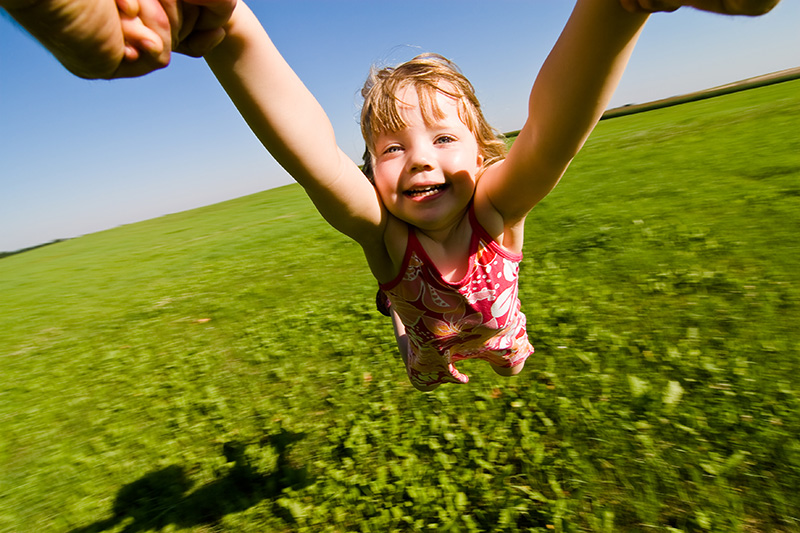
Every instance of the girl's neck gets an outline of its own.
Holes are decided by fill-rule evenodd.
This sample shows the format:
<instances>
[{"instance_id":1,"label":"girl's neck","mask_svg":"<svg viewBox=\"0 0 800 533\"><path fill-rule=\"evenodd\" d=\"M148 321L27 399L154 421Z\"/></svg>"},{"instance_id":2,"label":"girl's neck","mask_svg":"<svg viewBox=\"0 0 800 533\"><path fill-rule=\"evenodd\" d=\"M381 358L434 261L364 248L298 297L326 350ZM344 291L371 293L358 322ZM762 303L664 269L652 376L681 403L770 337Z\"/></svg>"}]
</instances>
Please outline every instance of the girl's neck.
<instances>
[{"instance_id":1,"label":"girl's neck","mask_svg":"<svg viewBox=\"0 0 800 533\"><path fill-rule=\"evenodd\" d=\"M417 235L423 237L426 241L439 246L447 247L452 243L459 243L463 238L464 234L471 235L471 226L469 222L469 209L467 208L458 216L453 218L451 222L427 228L422 228L415 226L411 226Z\"/></svg>"},{"instance_id":2,"label":"girl's neck","mask_svg":"<svg viewBox=\"0 0 800 533\"><path fill-rule=\"evenodd\" d=\"M433 230L423 230L419 228L413 228L420 243L438 271L446 281L453 282L460 280L467 273L472 230L468 215L466 212L461 220L449 227Z\"/></svg>"}]
</instances>

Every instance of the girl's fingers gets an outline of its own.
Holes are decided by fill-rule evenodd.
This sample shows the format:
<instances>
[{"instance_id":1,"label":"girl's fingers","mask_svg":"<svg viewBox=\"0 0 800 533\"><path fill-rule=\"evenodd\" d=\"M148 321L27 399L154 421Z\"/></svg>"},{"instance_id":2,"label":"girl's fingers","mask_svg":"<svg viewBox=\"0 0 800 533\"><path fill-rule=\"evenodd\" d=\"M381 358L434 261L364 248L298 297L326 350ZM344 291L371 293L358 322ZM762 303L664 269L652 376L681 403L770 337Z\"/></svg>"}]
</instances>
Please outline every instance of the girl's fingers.
<instances>
[{"instance_id":1,"label":"girl's fingers","mask_svg":"<svg viewBox=\"0 0 800 533\"><path fill-rule=\"evenodd\" d=\"M137 16L139 12L139 6L137 0L116 0L117 6L121 14L131 18Z\"/></svg>"},{"instance_id":2,"label":"girl's fingers","mask_svg":"<svg viewBox=\"0 0 800 533\"><path fill-rule=\"evenodd\" d=\"M139 58L139 53L138 49L133 46L126 43L124 46L124 57L125 61L130 62L136 62Z\"/></svg>"},{"instance_id":3,"label":"girl's fingers","mask_svg":"<svg viewBox=\"0 0 800 533\"><path fill-rule=\"evenodd\" d=\"M139 7L139 18L142 24L150 30L150 39L154 45L148 49L152 52L158 54L157 61L165 66L169 63L171 50L173 44L171 32L171 22L167 14L158 0L137 0Z\"/></svg>"},{"instance_id":4,"label":"girl's fingers","mask_svg":"<svg viewBox=\"0 0 800 533\"><path fill-rule=\"evenodd\" d=\"M121 17L122 30L125 41L125 58L129 61L135 61L139 59L140 52L152 57L159 57L164 51L164 43L158 34L146 26L139 17L130 18L128 17Z\"/></svg>"}]
</instances>

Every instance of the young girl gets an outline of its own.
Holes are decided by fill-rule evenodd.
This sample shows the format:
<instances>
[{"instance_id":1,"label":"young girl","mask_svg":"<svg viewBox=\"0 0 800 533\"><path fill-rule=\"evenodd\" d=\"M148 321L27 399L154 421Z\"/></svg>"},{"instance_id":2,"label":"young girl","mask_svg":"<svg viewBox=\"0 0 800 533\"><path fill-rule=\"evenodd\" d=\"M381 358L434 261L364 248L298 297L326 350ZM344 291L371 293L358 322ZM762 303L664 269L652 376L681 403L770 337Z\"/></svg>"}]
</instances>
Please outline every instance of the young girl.
<instances>
[{"instance_id":1,"label":"young girl","mask_svg":"<svg viewBox=\"0 0 800 533\"><path fill-rule=\"evenodd\" d=\"M245 4L239 2L229 22L226 39L204 58L251 128L277 161L301 184L325 220L362 246L369 266L388 302L399 347L411 382L418 390L429 391L446 382L466 383L468 379L453 364L468 357L486 360L497 373L508 376L518 374L534 349L528 340L517 294L517 278L526 214L554 187L604 111L647 16L625 11L617 0L580 0L533 86L527 121L508 154L484 119L470 83L448 61L436 56L422 56L396 68L373 73L365 88L362 127L367 147L366 174L340 150L326 115L271 42L263 27Z\"/></svg>"},{"instance_id":2,"label":"young girl","mask_svg":"<svg viewBox=\"0 0 800 533\"><path fill-rule=\"evenodd\" d=\"M465 358L484 359L502 376L519 374L532 351L517 293L525 217L530 210L553 189L601 116L622 73L653 0L580 0L539 74L531 92L527 120L509 153L485 120L471 85L447 59L432 55L420 56L398 67L374 72L363 89L362 129L367 147L363 170L340 150L324 111L279 54L250 8L239 2L229 22L225 40L204 58L258 138L279 163L300 183L324 218L334 227L358 242L380 287L379 300L392 316L396 337L412 385L422 391L431 391L444 382L465 383L469 380L453 364ZM659 2L660 7L674 8L673 2Z\"/></svg>"}]
</instances>

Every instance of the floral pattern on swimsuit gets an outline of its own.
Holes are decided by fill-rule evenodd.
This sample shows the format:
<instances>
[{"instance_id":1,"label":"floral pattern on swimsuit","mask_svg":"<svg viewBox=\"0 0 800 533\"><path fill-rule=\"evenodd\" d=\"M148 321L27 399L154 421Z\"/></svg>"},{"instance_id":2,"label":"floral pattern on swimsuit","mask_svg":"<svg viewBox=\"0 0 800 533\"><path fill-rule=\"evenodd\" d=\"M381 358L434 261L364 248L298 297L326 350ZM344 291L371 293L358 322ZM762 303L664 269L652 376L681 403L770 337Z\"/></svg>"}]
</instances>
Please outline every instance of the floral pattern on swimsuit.
<instances>
[{"instance_id":1,"label":"floral pattern on swimsuit","mask_svg":"<svg viewBox=\"0 0 800 533\"><path fill-rule=\"evenodd\" d=\"M502 248L480 225L471 208L469 214L473 233L470 246L469 269L463 279L454 283L445 281L423 248L414 231L410 229L403 269L395 280L380 286L405 326L409 342L407 369L410 380L417 385L426 386L447 382L467 383L469 378L455 368L454 363L464 359L482 359L500 367L512 367L524 362L534 350L527 337L525 315L521 312L518 294L518 272L522 254L514 254Z\"/></svg>"}]
</instances>

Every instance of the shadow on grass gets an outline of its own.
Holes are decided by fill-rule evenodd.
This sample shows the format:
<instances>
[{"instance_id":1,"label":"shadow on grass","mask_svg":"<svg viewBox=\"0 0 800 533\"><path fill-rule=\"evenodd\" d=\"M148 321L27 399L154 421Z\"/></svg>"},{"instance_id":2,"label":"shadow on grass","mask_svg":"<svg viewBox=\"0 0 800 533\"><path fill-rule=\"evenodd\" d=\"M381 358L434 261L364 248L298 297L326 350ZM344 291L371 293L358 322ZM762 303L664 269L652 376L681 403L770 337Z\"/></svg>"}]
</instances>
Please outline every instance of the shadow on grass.
<instances>
[{"instance_id":1,"label":"shadow on grass","mask_svg":"<svg viewBox=\"0 0 800 533\"><path fill-rule=\"evenodd\" d=\"M183 528L212 524L228 514L243 511L265 500L274 499L286 488L301 488L309 484L306 468L292 468L286 457L288 446L306 436L302 433L292 433L282 429L278 433L265 438L259 446L267 449L276 459L266 473L263 467L252 455L252 446L236 442L225 443L223 450L226 459L234 464L225 476L193 490L192 484L183 467L174 465L149 473L140 479L122 487L116 497L113 507L113 517L71 531L70 533L97 533L109 530L132 518L132 522L123 529L122 533L134 533L162 528L171 524ZM277 515L290 519L277 509Z\"/></svg>"}]
</instances>

